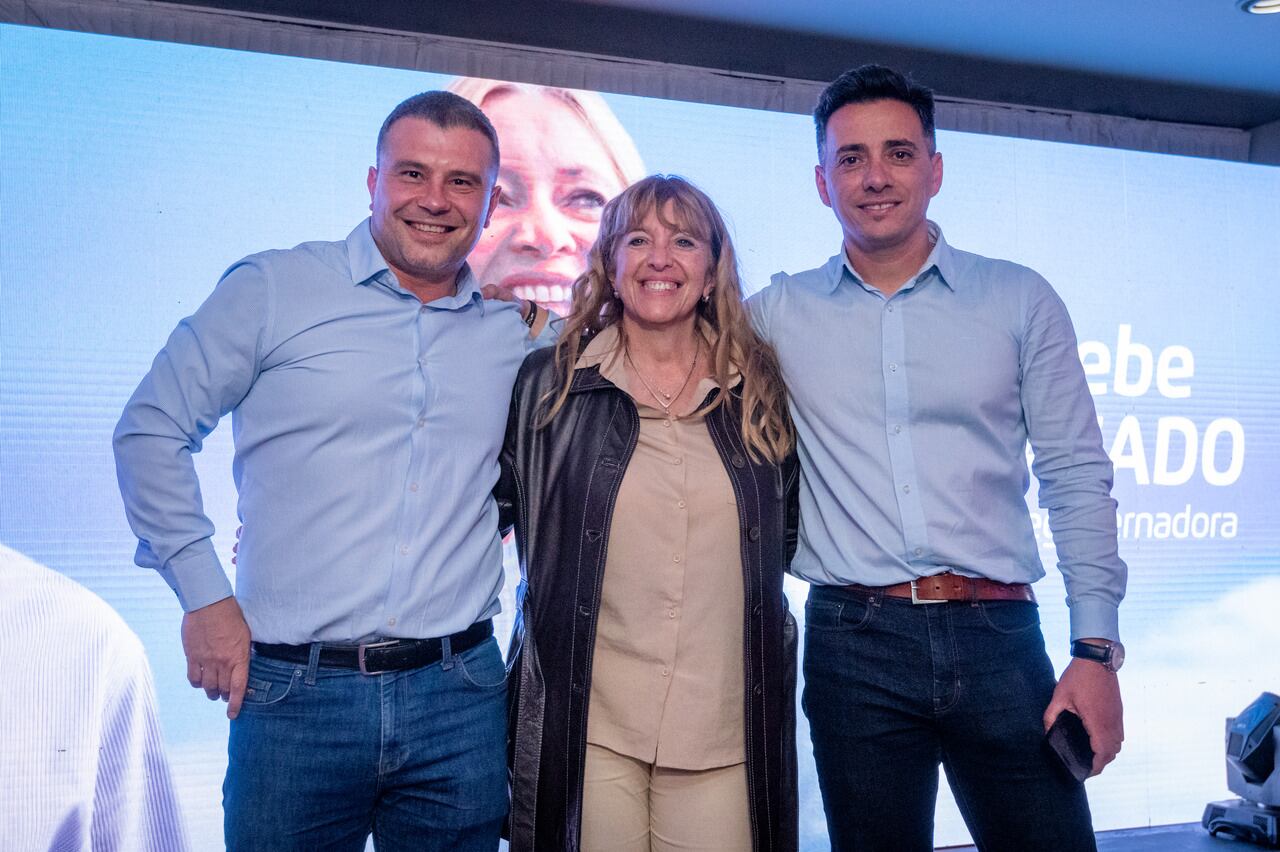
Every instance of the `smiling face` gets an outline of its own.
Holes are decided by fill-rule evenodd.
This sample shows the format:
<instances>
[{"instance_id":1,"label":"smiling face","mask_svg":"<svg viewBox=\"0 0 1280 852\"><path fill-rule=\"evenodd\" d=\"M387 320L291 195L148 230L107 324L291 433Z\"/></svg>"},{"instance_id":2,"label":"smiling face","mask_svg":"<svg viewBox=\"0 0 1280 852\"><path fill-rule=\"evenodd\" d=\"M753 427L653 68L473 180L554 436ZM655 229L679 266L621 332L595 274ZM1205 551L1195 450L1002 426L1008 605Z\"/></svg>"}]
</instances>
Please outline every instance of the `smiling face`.
<instances>
[{"instance_id":1,"label":"smiling face","mask_svg":"<svg viewBox=\"0 0 1280 852\"><path fill-rule=\"evenodd\" d=\"M843 229L845 245L851 256L879 257L920 253L921 263L928 254L927 210L930 199L940 190L942 179L942 155L932 151L915 110L907 104L893 99L847 104L834 112L827 123L824 161L814 169L817 188L823 203L832 208Z\"/></svg>"},{"instance_id":2,"label":"smiling face","mask_svg":"<svg viewBox=\"0 0 1280 852\"><path fill-rule=\"evenodd\" d=\"M396 121L388 130L380 150L378 166L369 168L368 181L372 209L371 230L375 243L404 288L412 290L451 287L488 220L500 190L494 184L494 153L488 139L480 132L464 127L442 128L423 118L407 117Z\"/></svg>"},{"instance_id":3,"label":"smiling face","mask_svg":"<svg viewBox=\"0 0 1280 852\"><path fill-rule=\"evenodd\" d=\"M620 236L613 253L613 284L623 304L623 323L656 330L693 324L698 302L713 289L714 261L709 243L685 228L674 215L674 204L668 201L661 214L651 210L636 227Z\"/></svg>"},{"instance_id":4,"label":"smiling face","mask_svg":"<svg viewBox=\"0 0 1280 852\"><path fill-rule=\"evenodd\" d=\"M598 233L602 206L625 187L612 160L598 138L564 100L552 94L508 90L486 98L482 107L497 131L503 151L499 182L503 189L493 220L472 254L471 263L482 284L493 284L563 314L568 314L572 281L585 269L587 252Z\"/></svg>"}]
</instances>

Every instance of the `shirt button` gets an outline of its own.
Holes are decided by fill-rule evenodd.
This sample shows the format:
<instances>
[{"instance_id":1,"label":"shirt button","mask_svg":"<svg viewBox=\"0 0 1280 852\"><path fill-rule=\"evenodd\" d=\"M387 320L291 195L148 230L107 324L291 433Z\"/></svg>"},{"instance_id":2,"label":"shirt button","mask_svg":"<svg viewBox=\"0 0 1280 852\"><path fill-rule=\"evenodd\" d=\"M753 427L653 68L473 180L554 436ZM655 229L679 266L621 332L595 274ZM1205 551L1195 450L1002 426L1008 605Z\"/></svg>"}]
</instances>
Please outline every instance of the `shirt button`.
<instances>
[{"instance_id":1,"label":"shirt button","mask_svg":"<svg viewBox=\"0 0 1280 852\"><path fill-rule=\"evenodd\" d=\"M662 676L664 677L668 677L669 675L669 671L665 666L662 670Z\"/></svg>"},{"instance_id":2,"label":"shirt button","mask_svg":"<svg viewBox=\"0 0 1280 852\"><path fill-rule=\"evenodd\" d=\"M894 312L894 306L890 303L887 307L887 311L890 313Z\"/></svg>"},{"instance_id":3,"label":"shirt button","mask_svg":"<svg viewBox=\"0 0 1280 852\"><path fill-rule=\"evenodd\" d=\"M680 563L682 558L681 555L677 554L673 556L673 562L676 563Z\"/></svg>"},{"instance_id":4,"label":"shirt button","mask_svg":"<svg viewBox=\"0 0 1280 852\"><path fill-rule=\"evenodd\" d=\"M910 485L903 485L901 490L905 493L910 493L911 490Z\"/></svg>"},{"instance_id":5,"label":"shirt button","mask_svg":"<svg viewBox=\"0 0 1280 852\"><path fill-rule=\"evenodd\" d=\"M419 418L416 423L417 428L424 428L426 424L426 418Z\"/></svg>"},{"instance_id":6,"label":"shirt button","mask_svg":"<svg viewBox=\"0 0 1280 852\"><path fill-rule=\"evenodd\" d=\"M677 506L682 509L686 507L686 501L682 500L678 501Z\"/></svg>"},{"instance_id":7,"label":"shirt button","mask_svg":"<svg viewBox=\"0 0 1280 852\"><path fill-rule=\"evenodd\" d=\"M681 459L683 458L676 458L672 460L672 464L677 465L681 465L683 460Z\"/></svg>"},{"instance_id":8,"label":"shirt button","mask_svg":"<svg viewBox=\"0 0 1280 852\"><path fill-rule=\"evenodd\" d=\"M891 363L890 362L889 367L890 372L896 372L897 368L897 364L895 363Z\"/></svg>"},{"instance_id":9,"label":"shirt button","mask_svg":"<svg viewBox=\"0 0 1280 852\"><path fill-rule=\"evenodd\" d=\"M396 617L392 617L388 619L388 626L394 627L396 625L397 621Z\"/></svg>"},{"instance_id":10,"label":"shirt button","mask_svg":"<svg viewBox=\"0 0 1280 852\"><path fill-rule=\"evenodd\" d=\"M401 555L408 555L410 549L406 546L401 546L399 550L400 550Z\"/></svg>"},{"instance_id":11,"label":"shirt button","mask_svg":"<svg viewBox=\"0 0 1280 852\"><path fill-rule=\"evenodd\" d=\"M915 547L913 551L914 555L918 557L923 554L923 548L919 547Z\"/></svg>"},{"instance_id":12,"label":"shirt button","mask_svg":"<svg viewBox=\"0 0 1280 852\"><path fill-rule=\"evenodd\" d=\"M409 490L416 493L419 489L419 483L413 483L409 486Z\"/></svg>"},{"instance_id":13,"label":"shirt button","mask_svg":"<svg viewBox=\"0 0 1280 852\"><path fill-rule=\"evenodd\" d=\"M669 420L664 420L662 425L665 427L670 427L671 425L671 421Z\"/></svg>"},{"instance_id":14,"label":"shirt button","mask_svg":"<svg viewBox=\"0 0 1280 852\"><path fill-rule=\"evenodd\" d=\"M674 610L668 610L668 615L670 619L674 619L676 616L676 614Z\"/></svg>"},{"instance_id":15,"label":"shirt button","mask_svg":"<svg viewBox=\"0 0 1280 852\"><path fill-rule=\"evenodd\" d=\"M902 432L902 428L904 428L900 425L895 425L893 430L895 434L899 434Z\"/></svg>"}]
</instances>

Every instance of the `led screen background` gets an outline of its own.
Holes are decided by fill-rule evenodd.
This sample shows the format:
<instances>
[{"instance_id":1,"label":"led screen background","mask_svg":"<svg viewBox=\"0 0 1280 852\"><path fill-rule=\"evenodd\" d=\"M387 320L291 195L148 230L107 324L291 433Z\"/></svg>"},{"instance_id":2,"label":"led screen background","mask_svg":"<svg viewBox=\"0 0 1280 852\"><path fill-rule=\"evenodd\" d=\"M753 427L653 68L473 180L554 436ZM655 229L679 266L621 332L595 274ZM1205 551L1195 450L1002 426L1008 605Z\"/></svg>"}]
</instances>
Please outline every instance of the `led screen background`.
<instances>
[{"instance_id":1,"label":"led screen background","mask_svg":"<svg viewBox=\"0 0 1280 852\"><path fill-rule=\"evenodd\" d=\"M120 409L175 323L195 309L227 266L247 253L317 239L341 239L367 213L366 173L380 121L401 98L452 81L443 75L7 26L0 34L0 541L80 581L110 602L143 638L155 673L163 726L193 843L204 850L221 846L220 784L225 765L225 709L187 686L178 636L179 607L162 580L131 562L134 546L116 489L109 437ZM1274 494L1280 459L1275 413L1280 401L1280 345L1274 336L1280 245L1274 235L1280 169L980 135L939 132L946 180L930 211L954 246L1033 266L1054 284L1072 312L1116 475L1124 555L1132 572L1120 624L1131 657L1122 675L1128 740L1118 761L1088 787L1098 829L1194 821L1206 801L1225 796L1221 721L1267 689L1279 689L1280 515ZM814 192L812 125L807 117L606 94L650 170L682 174L709 191L731 223L748 289L764 287L771 272L815 267L838 250L839 229ZM207 510L217 526L216 546L228 564L237 519L230 476L231 430L224 424L197 458ZM1043 534L1047 578L1037 585L1049 649L1059 670L1066 663L1066 613L1051 544ZM802 716L802 827L805 848L827 848ZM943 845L968 837L943 784L937 839ZM789 583L793 607L802 617L803 583ZM831 365L833 380L856 365Z\"/></svg>"}]
</instances>

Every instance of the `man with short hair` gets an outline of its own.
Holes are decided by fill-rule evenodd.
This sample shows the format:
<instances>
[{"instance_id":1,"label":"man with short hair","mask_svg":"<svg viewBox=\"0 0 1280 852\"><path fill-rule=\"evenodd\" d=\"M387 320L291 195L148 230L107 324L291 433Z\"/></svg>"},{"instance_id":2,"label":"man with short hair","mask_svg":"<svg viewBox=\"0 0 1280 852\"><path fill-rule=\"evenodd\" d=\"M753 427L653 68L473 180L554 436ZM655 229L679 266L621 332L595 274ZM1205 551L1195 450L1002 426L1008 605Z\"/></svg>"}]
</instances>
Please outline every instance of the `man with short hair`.
<instances>
[{"instance_id":1,"label":"man with short hair","mask_svg":"<svg viewBox=\"0 0 1280 852\"><path fill-rule=\"evenodd\" d=\"M428 92L406 100L389 115L379 133L376 164L367 173L372 215L341 242L315 242L250 256L231 267L202 307L178 325L124 411L114 439L121 490L138 541L137 563L161 572L185 609L182 631L190 684L230 703L229 765L224 790L226 843L233 850L363 849L370 831L380 849L495 850L506 807L504 667L491 630L502 576L497 506L491 496L514 376L544 320L533 305L485 301L466 261L498 199L498 139L486 117L468 101L447 92ZM212 525L203 512L191 455L226 412L233 414L240 515L244 523L234 596L211 543Z\"/></svg>"},{"instance_id":2,"label":"man with short hair","mask_svg":"<svg viewBox=\"0 0 1280 852\"><path fill-rule=\"evenodd\" d=\"M1095 848L1084 786L1064 772L1044 746L1045 731L1064 709L1081 716L1094 752L1094 775L1116 756L1122 740L1117 607L1125 589L1126 567L1118 557L1111 475L1066 308L1045 280L1027 268L953 249L925 214L944 174L935 146L932 93L884 66L865 66L843 74L824 91L815 112L819 158L815 176L818 193L843 228L843 250L821 267L795 275L780 274L750 303L757 323L778 351L791 399L802 464L800 542L791 570L813 584L806 607L804 704L834 850L932 850L938 764L942 764L973 837L983 850L1083 850ZM1057 683L1045 650L1030 584L1044 574L1026 503L1026 442L1032 447L1041 505L1048 509L1070 605L1073 660Z\"/></svg>"}]
</instances>

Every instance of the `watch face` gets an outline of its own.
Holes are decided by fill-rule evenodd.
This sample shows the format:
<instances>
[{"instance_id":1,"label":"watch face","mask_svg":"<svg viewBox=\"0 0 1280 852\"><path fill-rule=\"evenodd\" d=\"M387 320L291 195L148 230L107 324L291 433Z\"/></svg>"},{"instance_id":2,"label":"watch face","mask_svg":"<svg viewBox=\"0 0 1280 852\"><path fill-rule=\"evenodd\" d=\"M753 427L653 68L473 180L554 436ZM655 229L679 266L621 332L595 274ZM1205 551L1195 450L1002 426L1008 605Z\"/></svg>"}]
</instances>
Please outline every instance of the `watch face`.
<instances>
[{"instance_id":1,"label":"watch face","mask_svg":"<svg viewBox=\"0 0 1280 852\"><path fill-rule=\"evenodd\" d=\"M1123 644L1116 642L1110 646L1111 653L1108 668L1113 672L1119 671L1125 660L1125 650Z\"/></svg>"}]
</instances>

